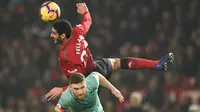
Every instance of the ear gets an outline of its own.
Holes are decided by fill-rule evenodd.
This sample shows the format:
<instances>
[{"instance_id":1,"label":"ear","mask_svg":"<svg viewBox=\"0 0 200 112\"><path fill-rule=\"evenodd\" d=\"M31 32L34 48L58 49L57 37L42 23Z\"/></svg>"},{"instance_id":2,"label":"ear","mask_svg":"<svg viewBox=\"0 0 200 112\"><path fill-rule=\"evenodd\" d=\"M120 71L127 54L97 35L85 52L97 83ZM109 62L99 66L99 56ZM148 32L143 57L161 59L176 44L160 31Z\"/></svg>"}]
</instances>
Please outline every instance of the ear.
<instances>
[{"instance_id":1,"label":"ear","mask_svg":"<svg viewBox=\"0 0 200 112\"><path fill-rule=\"evenodd\" d=\"M60 36L62 40L66 38L66 34L64 33L60 35Z\"/></svg>"}]
</instances>

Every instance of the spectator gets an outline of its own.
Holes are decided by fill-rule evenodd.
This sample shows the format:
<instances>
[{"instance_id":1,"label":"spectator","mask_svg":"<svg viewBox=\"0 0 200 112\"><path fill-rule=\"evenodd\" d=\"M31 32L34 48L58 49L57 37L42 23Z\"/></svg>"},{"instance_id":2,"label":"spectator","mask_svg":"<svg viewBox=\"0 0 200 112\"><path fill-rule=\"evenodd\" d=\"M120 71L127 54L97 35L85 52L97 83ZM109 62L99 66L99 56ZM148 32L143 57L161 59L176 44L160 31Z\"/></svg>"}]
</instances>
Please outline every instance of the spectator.
<instances>
[{"instance_id":1,"label":"spectator","mask_svg":"<svg viewBox=\"0 0 200 112\"><path fill-rule=\"evenodd\" d=\"M142 103L143 97L141 93L137 92L132 92L134 93L131 93L129 101L129 105L128 103L127 106L125 110L123 111L126 112L143 112L142 107Z\"/></svg>"},{"instance_id":2,"label":"spectator","mask_svg":"<svg viewBox=\"0 0 200 112\"><path fill-rule=\"evenodd\" d=\"M144 93L144 102L149 104L142 107L155 111L178 112L188 111L189 107L191 103L189 99L180 100L179 95L182 91L187 92L191 92L195 94L199 92L197 88L200 84L200 17L199 13L200 7L200 0L91 0L86 2L91 12L93 23L87 35L87 39L94 58L109 57L117 57L132 56L146 58L154 60L159 58L168 52L173 52L175 55L175 64L170 67L168 72L162 73L153 70L125 71L122 70L112 74L111 82L117 87L120 88L126 99L125 103L121 104L117 104L110 93L103 89L100 95L106 111L115 111L120 112L134 108L135 97L128 95L134 90L141 89ZM57 58L58 49L50 39L46 39L49 35L51 27L51 23L42 23L38 15L39 9L42 2L39 0L2 0L0 6L0 69L0 112L37 112L52 111L52 105L44 101L43 94L51 88L58 86L62 86L68 83L61 72L59 66ZM79 23L75 7L75 0L54 0L60 7L62 11L61 18L69 20L74 25ZM168 90L173 89L177 101L171 102L170 94L166 95L169 91L162 88L166 86ZM160 76L152 79L155 74ZM127 104L131 107L125 109ZM185 90L185 88L190 88L190 90ZM129 104L129 98L131 98L131 102ZM177 110L178 106L181 109Z\"/></svg>"}]
</instances>

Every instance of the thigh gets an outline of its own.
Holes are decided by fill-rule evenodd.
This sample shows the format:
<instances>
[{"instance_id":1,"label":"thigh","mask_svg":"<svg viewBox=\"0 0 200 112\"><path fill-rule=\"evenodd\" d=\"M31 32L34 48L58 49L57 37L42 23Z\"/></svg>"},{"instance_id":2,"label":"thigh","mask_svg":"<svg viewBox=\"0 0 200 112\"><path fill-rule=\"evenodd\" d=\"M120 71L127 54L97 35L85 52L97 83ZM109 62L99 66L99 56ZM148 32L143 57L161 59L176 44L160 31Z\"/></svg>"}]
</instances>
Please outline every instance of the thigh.
<instances>
[{"instance_id":1,"label":"thigh","mask_svg":"<svg viewBox=\"0 0 200 112\"><path fill-rule=\"evenodd\" d=\"M104 58L96 60L96 71L100 73L107 79L109 79L112 73L112 64L110 60L106 58Z\"/></svg>"}]
</instances>

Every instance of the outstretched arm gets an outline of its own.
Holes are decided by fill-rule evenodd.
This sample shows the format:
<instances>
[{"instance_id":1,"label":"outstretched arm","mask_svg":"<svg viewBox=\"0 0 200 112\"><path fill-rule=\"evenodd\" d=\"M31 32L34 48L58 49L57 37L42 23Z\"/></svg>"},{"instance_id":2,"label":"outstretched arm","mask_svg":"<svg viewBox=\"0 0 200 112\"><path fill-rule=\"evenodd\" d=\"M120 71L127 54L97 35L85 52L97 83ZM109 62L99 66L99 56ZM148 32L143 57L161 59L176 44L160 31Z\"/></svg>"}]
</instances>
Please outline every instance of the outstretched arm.
<instances>
[{"instance_id":1,"label":"outstretched arm","mask_svg":"<svg viewBox=\"0 0 200 112\"><path fill-rule=\"evenodd\" d=\"M114 87L104 76L97 72L94 73L97 74L99 77L99 81L100 85L101 85L111 90L114 95L118 98L120 102L123 102L124 100L124 98L119 90Z\"/></svg>"},{"instance_id":2,"label":"outstretched arm","mask_svg":"<svg viewBox=\"0 0 200 112\"><path fill-rule=\"evenodd\" d=\"M89 12L87 7L85 3L78 3L76 4L77 8L77 12L82 15L83 15L83 19L81 23L81 24L78 25L74 27L74 31L75 31L80 34L83 35L85 35L88 31L92 23L92 20Z\"/></svg>"}]
</instances>

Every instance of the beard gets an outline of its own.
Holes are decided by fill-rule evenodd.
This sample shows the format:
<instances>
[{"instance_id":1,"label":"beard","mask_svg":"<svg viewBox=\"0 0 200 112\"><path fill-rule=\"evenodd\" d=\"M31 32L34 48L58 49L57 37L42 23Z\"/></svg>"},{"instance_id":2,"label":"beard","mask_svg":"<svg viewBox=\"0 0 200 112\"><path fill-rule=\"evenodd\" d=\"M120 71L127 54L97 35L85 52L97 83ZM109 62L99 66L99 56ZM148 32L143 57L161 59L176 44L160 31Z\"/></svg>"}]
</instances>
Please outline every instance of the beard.
<instances>
[{"instance_id":1,"label":"beard","mask_svg":"<svg viewBox=\"0 0 200 112\"><path fill-rule=\"evenodd\" d=\"M54 39L54 43L57 44L62 44L63 42L63 40L62 40L58 38L59 39Z\"/></svg>"},{"instance_id":2,"label":"beard","mask_svg":"<svg viewBox=\"0 0 200 112\"><path fill-rule=\"evenodd\" d=\"M83 100L85 96L84 94L79 94L81 95L77 95L76 98L79 100Z\"/></svg>"},{"instance_id":3,"label":"beard","mask_svg":"<svg viewBox=\"0 0 200 112\"><path fill-rule=\"evenodd\" d=\"M53 38L54 43L57 44L62 44L64 42L62 38L61 40L61 37L57 37L59 38Z\"/></svg>"}]
</instances>

